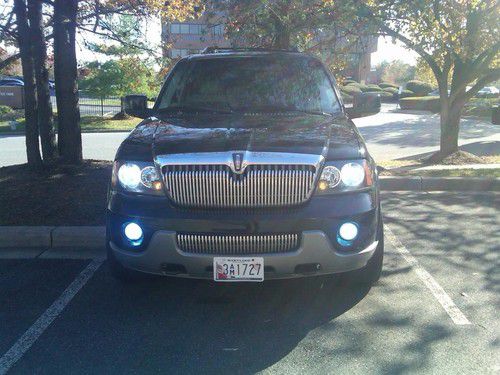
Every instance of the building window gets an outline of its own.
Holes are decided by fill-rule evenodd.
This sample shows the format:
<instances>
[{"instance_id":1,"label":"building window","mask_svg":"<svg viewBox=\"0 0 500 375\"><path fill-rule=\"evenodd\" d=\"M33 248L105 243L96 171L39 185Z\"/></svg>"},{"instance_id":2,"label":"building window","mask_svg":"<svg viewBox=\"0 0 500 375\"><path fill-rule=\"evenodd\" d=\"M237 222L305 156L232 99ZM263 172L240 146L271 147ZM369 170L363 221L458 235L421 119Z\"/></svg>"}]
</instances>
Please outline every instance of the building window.
<instances>
[{"instance_id":1,"label":"building window","mask_svg":"<svg viewBox=\"0 0 500 375\"><path fill-rule=\"evenodd\" d=\"M170 27L170 33L175 34L179 34L180 32L180 25L178 24L171 24Z\"/></svg>"},{"instance_id":2,"label":"building window","mask_svg":"<svg viewBox=\"0 0 500 375\"><path fill-rule=\"evenodd\" d=\"M224 33L224 26L222 25L217 25L213 27L213 35L218 36L222 36Z\"/></svg>"}]
</instances>

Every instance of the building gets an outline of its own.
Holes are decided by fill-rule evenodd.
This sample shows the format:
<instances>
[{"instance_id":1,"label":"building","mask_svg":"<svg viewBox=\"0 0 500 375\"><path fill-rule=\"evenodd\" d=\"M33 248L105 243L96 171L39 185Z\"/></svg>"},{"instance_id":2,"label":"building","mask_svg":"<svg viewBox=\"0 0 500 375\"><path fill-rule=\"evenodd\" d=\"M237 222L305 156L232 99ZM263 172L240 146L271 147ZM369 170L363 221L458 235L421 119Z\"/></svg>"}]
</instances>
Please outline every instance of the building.
<instances>
[{"instance_id":1,"label":"building","mask_svg":"<svg viewBox=\"0 0 500 375\"><path fill-rule=\"evenodd\" d=\"M231 43L225 36L223 20L221 16L217 14L209 17L205 15L197 19L184 22L165 22L162 26L162 40L166 46L163 54L172 58L178 58L186 56L190 54L198 53L208 46L230 47Z\"/></svg>"},{"instance_id":2,"label":"building","mask_svg":"<svg viewBox=\"0 0 500 375\"><path fill-rule=\"evenodd\" d=\"M225 37L224 22L223 14L210 15L210 16L204 15L198 19L184 22L164 22L162 26L162 39L166 47L163 55L173 58L180 58L192 54L198 53L208 46L231 47L231 41ZM363 38L361 42L349 52L348 65L344 72L344 75L363 83L368 79L371 67L371 53L376 52L377 48L377 36ZM242 46L242 42L237 45Z\"/></svg>"}]
</instances>

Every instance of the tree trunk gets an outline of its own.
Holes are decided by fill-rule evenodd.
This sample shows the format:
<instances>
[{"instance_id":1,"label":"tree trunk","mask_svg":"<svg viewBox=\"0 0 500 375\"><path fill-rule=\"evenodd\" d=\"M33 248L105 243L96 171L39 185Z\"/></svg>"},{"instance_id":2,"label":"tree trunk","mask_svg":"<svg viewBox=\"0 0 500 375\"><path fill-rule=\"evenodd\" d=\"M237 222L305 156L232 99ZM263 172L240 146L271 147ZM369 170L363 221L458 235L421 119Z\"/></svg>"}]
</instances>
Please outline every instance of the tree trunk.
<instances>
[{"instance_id":1,"label":"tree trunk","mask_svg":"<svg viewBox=\"0 0 500 375\"><path fill-rule=\"evenodd\" d=\"M463 105L453 104L442 108L441 112L440 125L441 129L440 144L440 150L439 154L441 159L453 153L458 151L458 147L459 129L461 114Z\"/></svg>"},{"instance_id":2,"label":"tree trunk","mask_svg":"<svg viewBox=\"0 0 500 375\"><path fill-rule=\"evenodd\" d=\"M34 73L34 64L32 51L29 37L30 33L27 17L26 4L25 0L14 0L14 11L16 18L18 32L17 39L18 45L21 55L22 69L24 81L25 128L26 148L28 164L31 168L37 169L41 167L42 163L40 154L37 115L37 102L35 90Z\"/></svg>"},{"instance_id":3,"label":"tree trunk","mask_svg":"<svg viewBox=\"0 0 500 375\"><path fill-rule=\"evenodd\" d=\"M75 43L75 39L76 19L78 7L78 0L55 0L54 5L54 62L58 119L58 143L60 155L63 160L69 163L79 164L82 160L82 147L80 121L80 115L78 103L77 66Z\"/></svg>"},{"instance_id":4,"label":"tree trunk","mask_svg":"<svg viewBox=\"0 0 500 375\"><path fill-rule=\"evenodd\" d=\"M50 98L49 82L49 78L47 66L47 52L45 40L43 32L42 15L42 0L28 0L28 17L30 21L31 37L35 67L36 88L38 107L38 122L42 149L42 153L44 161L49 161L54 159L57 155L55 134L52 109Z\"/></svg>"}]
</instances>

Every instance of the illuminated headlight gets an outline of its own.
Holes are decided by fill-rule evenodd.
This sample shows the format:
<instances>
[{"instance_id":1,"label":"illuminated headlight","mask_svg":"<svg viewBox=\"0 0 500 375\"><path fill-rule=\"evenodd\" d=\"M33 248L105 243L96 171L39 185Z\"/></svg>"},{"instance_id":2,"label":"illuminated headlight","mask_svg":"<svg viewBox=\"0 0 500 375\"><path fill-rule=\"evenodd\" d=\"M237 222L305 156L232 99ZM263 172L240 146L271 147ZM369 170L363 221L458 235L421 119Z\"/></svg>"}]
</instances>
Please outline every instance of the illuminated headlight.
<instances>
[{"instance_id":1,"label":"illuminated headlight","mask_svg":"<svg viewBox=\"0 0 500 375\"><path fill-rule=\"evenodd\" d=\"M114 166L112 180L112 186L116 187L118 182L121 187L126 191L147 194L162 194L162 185L161 178L155 167L152 163L144 162L120 162L116 161Z\"/></svg>"},{"instance_id":2,"label":"illuminated headlight","mask_svg":"<svg viewBox=\"0 0 500 375\"><path fill-rule=\"evenodd\" d=\"M341 179L341 173L336 167L332 166L327 166L323 169L318 186L320 190L325 190L330 188L330 189L335 187L340 183Z\"/></svg>"},{"instance_id":3,"label":"illuminated headlight","mask_svg":"<svg viewBox=\"0 0 500 375\"><path fill-rule=\"evenodd\" d=\"M353 242L358 236L359 229L357 224L353 222L346 222L341 225L338 231L337 237L337 241L340 245L345 246L350 246L354 243Z\"/></svg>"},{"instance_id":4,"label":"illuminated headlight","mask_svg":"<svg viewBox=\"0 0 500 375\"><path fill-rule=\"evenodd\" d=\"M374 181L374 172L370 163L365 159L356 160L333 161L324 166L317 185L317 194L330 194L342 192L352 192L367 188L372 186Z\"/></svg>"},{"instance_id":5,"label":"illuminated headlight","mask_svg":"<svg viewBox=\"0 0 500 375\"><path fill-rule=\"evenodd\" d=\"M130 163L126 163L121 165L118 171L118 177L119 181L124 188L136 188L141 182L141 170L138 165Z\"/></svg>"},{"instance_id":6,"label":"illuminated headlight","mask_svg":"<svg viewBox=\"0 0 500 375\"><path fill-rule=\"evenodd\" d=\"M124 235L129 242L135 246L140 245L143 239L143 230L137 223L131 222L124 225L123 230Z\"/></svg>"},{"instance_id":7,"label":"illuminated headlight","mask_svg":"<svg viewBox=\"0 0 500 375\"><path fill-rule=\"evenodd\" d=\"M359 164L353 163L346 163L341 169L341 179L343 184L348 187L356 187L362 184L365 179L365 171L363 167Z\"/></svg>"}]
</instances>

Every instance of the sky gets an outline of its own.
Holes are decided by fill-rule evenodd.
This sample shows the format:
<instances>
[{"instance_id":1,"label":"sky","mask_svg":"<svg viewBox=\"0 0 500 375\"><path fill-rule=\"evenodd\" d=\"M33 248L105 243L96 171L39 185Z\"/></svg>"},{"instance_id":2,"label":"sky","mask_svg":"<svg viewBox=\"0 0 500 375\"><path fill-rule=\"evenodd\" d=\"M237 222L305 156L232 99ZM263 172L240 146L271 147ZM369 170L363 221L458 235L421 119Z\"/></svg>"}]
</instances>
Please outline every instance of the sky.
<instances>
[{"instance_id":1,"label":"sky","mask_svg":"<svg viewBox=\"0 0 500 375\"><path fill-rule=\"evenodd\" d=\"M416 65L416 61L418 54L405 48L401 42L397 41L393 44L392 38L386 37L379 37L378 42L378 47L377 52L373 53L371 61L373 67L384 61L390 62L396 60L400 60L408 64L412 65Z\"/></svg>"}]
</instances>

